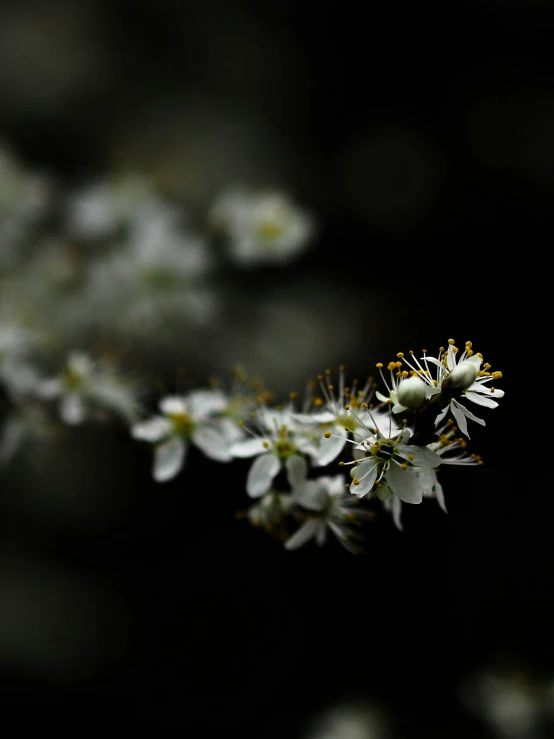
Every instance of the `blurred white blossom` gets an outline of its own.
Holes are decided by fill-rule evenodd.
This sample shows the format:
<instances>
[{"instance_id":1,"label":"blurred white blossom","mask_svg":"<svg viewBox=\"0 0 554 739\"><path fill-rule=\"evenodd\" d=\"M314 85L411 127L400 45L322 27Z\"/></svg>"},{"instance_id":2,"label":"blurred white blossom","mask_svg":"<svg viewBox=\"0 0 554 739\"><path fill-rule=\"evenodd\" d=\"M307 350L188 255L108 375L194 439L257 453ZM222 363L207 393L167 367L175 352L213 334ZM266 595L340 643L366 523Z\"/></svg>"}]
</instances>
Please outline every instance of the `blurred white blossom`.
<instances>
[{"instance_id":1,"label":"blurred white blossom","mask_svg":"<svg viewBox=\"0 0 554 739\"><path fill-rule=\"evenodd\" d=\"M279 191L253 192L237 189L226 191L216 202L210 214L210 220L214 227L222 232L228 253L230 258L242 267L253 267L265 264L287 264L306 249L315 232L314 219L294 204L285 193Z\"/></svg>"}]
</instances>

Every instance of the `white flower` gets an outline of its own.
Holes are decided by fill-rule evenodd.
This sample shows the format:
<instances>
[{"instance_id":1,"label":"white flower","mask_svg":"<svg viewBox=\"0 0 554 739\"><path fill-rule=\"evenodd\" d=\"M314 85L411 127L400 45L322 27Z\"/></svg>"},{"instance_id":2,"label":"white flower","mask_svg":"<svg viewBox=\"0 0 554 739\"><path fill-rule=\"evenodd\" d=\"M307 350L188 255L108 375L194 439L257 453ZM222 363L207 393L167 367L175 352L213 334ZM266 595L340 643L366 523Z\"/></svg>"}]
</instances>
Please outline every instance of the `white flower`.
<instances>
[{"instance_id":1,"label":"white flower","mask_svg":"<svg viewBox=\"0 0 554 739\"><path fill-rule=\"evenodd\" d=\"M92 412L102 411L114 414L129 422L135 419L137 411L137 401L134 388L126 382L108 365L93 362L91 358L81 352L73 352L69 356L61 376L42 381L37 392L44 399L57 399L59 404L59 413L62 420L69 425L80 425L88 419Z\"/></svg>"},{"instance_id":2,"label":"white flower","mask_svg":"<svg viewBox=\"0 0 554 739\"><path fill-rule=\"evenodd\" d=\"M318 377L320 386L324 399L318 397L314 402L315 408L310 412L294 413L294 419L305 424L318 425L325 433L320 433L320 445L317 461L320 466L324 466L335 460L341 453L350 435L364 439L370 432L375 432L377 425L388 425L389 419L377 410L370 411L368 403L373 395L373 385L370 378L363 388L358 391L356 380L351 388L345 386L344 368L342 366L339 370L339 385L337 391L330 380L330 370Z\"/></svg>"},{"instance_id":3,"label":"white flower","mask_svg":"<svg viewBox=\"0 0 554 739\"><path fill-rule=\"evenodd\" d=\"M208 458L225 463L232 459L229 448L241 433L236 423L228 419L219 418L218 414L223 412L227 404L226 398L218 391L199 390L190 392L184 396L167 396L161 400L159 406L161 414L133 425L131 432L133 438L155 444L154 456L153 477L158 482L165 482L176 476L183 467L187 451L190 443L195 444Z\"/></svg>"},{"instance_id":4,"label":"white flower","mask_svg":"<svg viewBox=\"0 0 554 739\"><path fill-rule=\"evenodd\" d=\"M248 494L252 497L259 497L265 494L270 488L274 479L288 459L296 455L308 454L314 459L317 455L318 451L313 438L313 432L295 421L291 409L285 410L270 409L263 407L256 415L258 422L257 433L250 429L252 438L234 443L231 447L231 454L237 458L256 457L248 474L246 488Z\"/></svg>"},{"instance_id":5,"label":"white flower","mask_svg":"<svg viewBox=\"0 0 554 739\"><path fill-rule=\"evenodd\" d=\"M468 454L466 450L466 441L461 438L454 438L454 431L450 424L446 424L439 431L440 437L439 441L428 445L427 448L438 455L442 465L473 466L483 464L480 456L476 454ZM414 469L422 489L423 498L435 498L443 511L447 513L446 505L442 486L438 480L436 468L431 467L422 467ZM386 490L377 490L377 494L383 502L384 508L392 514L395 525L402 531L401 515L402 505L401 499L391 494Z\"/></svg>"},{"instance_id":6,"label":"white flower","mask_svg":"<svg viewBox=\"0 0 554 739\"><path fill-rule=\"evenodd\" d=\"M312 219L297 207L293 205L285 194L277 191L250 193L240 190L231 190L224 194L215 204L211 213L211 220L215 226L223 231L227 237L229 256L241 266L250 267L266 263L287 263L306 247L313 234L314 226Z\"/></svg>"},{"instance_id":7,"label":"white flower","mask_svg":"<svg viewBox=\"0 0 554 739\"><path fill-rule=\"evenodd\" d=\"M214 317L217 307L216 295L205 279L212 265L212 259L207 242L193 233L181 228L173 215L155 210L149 217L137 218L130 231L128 243L119 247L115 252L97 261L90 267L86 296L92 320L129 335L143 335L151 340L168 327L173 338L171 318L199 326L205 325Z\"/></svg>"},{"instance_id":8,"label":"white flower","mask_svg":"<svg viewBox=\"0 0 554 739\"><path fill-rule=\"evenodd\" d=\"M120 228L129 226L136 218L140 217L140 213L157 202L151 182L139 175L129 174L122 178L114 181L100 181L89 184L73 193L69 198L66 207L66 230L71 238L90 240L108 239L115 236Z\"/></svg>"},{"instance_id":9,"label":"white flower","mask_svg":"<svg viewBox=\"0 0 554 739\"><path fill-rule=\"evenodd\" d=\"M325 544L329 530L346 549L352 552L360 552L360 547L358 542L360 538L352 527L364 520L371 518L371 514L359 504L359 500L348 493L343 475L323 476L313 480L307 480L307 466L305 460L299 457L294 457L287 460L287 472L292 491L292 501L307 511L304 522L298 529L285 543L285 548L292 550L298 548L311 539L315 539L319 546Z\"/></svg>"},{"instance_id":10,"label":"white flower","mask_svg":"<svg viewBox=\"0 0 554 739\"><path fill-rule=\"evenodd\" d=\"M464 351L458 359L459 351L453 339L449 339L447 349L440 348L438 358L432 357L423 351L424 356L419 360L410 351L410 358L400 355L411 370L426 383L428 395L431 403L437 403L438 412L435 422L437 426L441 423L449 411L451 411L462 433L469 438L467 427L467 418L485 426L485 421L475 416L459 399L464 398L478 405L493 408L498 406L496 400L505 396L503 391L493 387L489 387L489 383L502 377L502 372L491 372L490 364L484 363L482 355L473 353L471 341L466 342ZM483 363L483 369L478 369Z\"/></svg>"},{"instance_id":11,"label":"white flower","mask_svg":"<svg viewBox=\"0 0 554 739\"><path fill-rule=\"evenodd\" d=\"M352 483L350 487L351 492L360 497L368 496L375 487L377 498L386 499L391 493L406 503L415 504L421 503L423 496L423 487L416 473L417 467L438 467L441 462L440 456L428 448L415 445L407 445L411 432L405 428L396 438L388 438L381 434L373 435L356 446L357 450L365 452L367 456L356 461L351 473Z\"/></svg>"}]
</instances>

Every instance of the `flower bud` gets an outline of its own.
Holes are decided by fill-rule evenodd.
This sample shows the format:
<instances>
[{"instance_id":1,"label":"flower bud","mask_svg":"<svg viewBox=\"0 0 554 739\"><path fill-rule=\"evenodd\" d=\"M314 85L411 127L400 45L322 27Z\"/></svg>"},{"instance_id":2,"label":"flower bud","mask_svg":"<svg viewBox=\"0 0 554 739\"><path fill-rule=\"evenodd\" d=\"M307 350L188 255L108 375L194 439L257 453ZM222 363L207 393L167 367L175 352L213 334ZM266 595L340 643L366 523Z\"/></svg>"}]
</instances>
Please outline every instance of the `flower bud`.
<instances>
[{"instance_id":1,"label":"flower bud","mask_svg":"<svg viewBox=\"0 0 554 739\"><path fill-rule=\"evenodd\" d=\"M397 392L398 402L402 405L412 410L418 410L423 404L426 397L426 385L420 378L413 376L401 381L398 387Z\"/></svg>"},{"instance_id":2,"label":"flower bud","mask_svg":"<svg viewBox=\"0 0 554 739\"><path fill-rule=\"evenodd\" d=\"M463 361L455 367L443 381L443 386L458 390L465 390L471 386L477 377L482 360L478 355L475 355Z\"/></svg>"}]
</instances>

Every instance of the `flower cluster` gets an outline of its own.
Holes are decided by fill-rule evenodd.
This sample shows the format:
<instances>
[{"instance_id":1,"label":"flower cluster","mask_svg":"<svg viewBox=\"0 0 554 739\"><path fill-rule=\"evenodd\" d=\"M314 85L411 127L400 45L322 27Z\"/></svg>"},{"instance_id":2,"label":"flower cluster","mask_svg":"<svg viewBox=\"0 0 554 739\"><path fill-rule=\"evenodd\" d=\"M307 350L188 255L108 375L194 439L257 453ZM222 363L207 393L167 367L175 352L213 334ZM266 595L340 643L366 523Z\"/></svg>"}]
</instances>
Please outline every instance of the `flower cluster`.
<instances>
[{"instance_id":1,"label":"flower cluster","mask_svg":"<svg viewBox=\"0 0 554 739\"><path fill-rule=\"evenodd\" d=\"M0 461L8 462L27 437L36 437L41 429L48 429L48 410L53 408L61 421L69 426L112 419L129 426L131 437L153 446L153 480L162 484L179 475L191 445L214 462L251 459L245 486L252 503L243 515L251 522L284 542L285 549L295 549L312 539L323 545L330 533L351 552L360 552L363 538L359 527L375 516L371 503L381 504L400 530L403 504L418 505L426 498L434 498L446 513L445 495L437 474L443 465L473 466L483 463L479 455L468 452L468 420L482 425L486 422L468 410L467 401L493 409L504 393L491 384L502 377L467 341L461 354L452 339L433 356L400 353L387 366L388 376L382 363L377 364L383 387L371 377L364 383L347 385L344 367L340 367L336 384L329 369L308 385L302 404L293 392L285 405L272 405L271 396L258 381L250 381L241 370L236 370L234 383L228 391L218 385L162 396L155 414L145 415L138 400L137 387L105 360L95 360L81 352L71 352L58 376L44 379L27 359L35 337L16 330L6 322L0 335L0 382L13 409L0 435Z\"/></svg>"},{"instance_id":2,"label":"flower cluster","mask_svg":"<svg viewBox=\"0 0 554 739\"><path fill-rule=\"evenodd\" d=\"M445 495L437 473L442 465L478 466L482 457L468 451L467 418L483 425L485 421L473 415L462 401L468 400L493 409L504 393L490 384L500 377L467 342L460 358L453 339L434 358L423 351L421 356L399 354L387 367L390 376L384 375L382 362L377 364L386 393L376 389L378 384L371 377L359 388L357 381L347 387L344 368L340 368L336 387L328 370L310 385L301 408L294 393L285 406L270 406L262 393L256 409L244 418L230 418L230 397L219 391L194 391L183 397L165 397L159 405L162 414L133 426L133 436L155 444L154 478L160 482L174 477L181 468L188 443L193 443L211 459L224 462L244 458L252 459L246 478L246 494L256 500L244 514L249 521L284 541L286 549L294 549L313 539L321 546L331 532L350 552L361 550L360 524L375 516L368 504L374 500L381 503L400 530L402 504L420 504L424 498L434 498L446 513ZM337 474L318 474L332 463L338 464Z\"/></svg>"}]
</instances>

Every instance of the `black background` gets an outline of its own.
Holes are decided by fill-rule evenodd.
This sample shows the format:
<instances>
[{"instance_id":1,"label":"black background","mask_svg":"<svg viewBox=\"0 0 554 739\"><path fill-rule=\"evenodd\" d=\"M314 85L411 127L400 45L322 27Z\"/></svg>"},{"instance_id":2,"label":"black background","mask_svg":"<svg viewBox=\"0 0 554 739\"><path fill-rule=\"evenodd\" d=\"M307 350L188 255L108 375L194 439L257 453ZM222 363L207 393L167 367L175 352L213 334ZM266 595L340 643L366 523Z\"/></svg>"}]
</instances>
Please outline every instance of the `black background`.
<instances>
[{"instance_id":1,"label":"black background","mask_svg":"<svg viewBox=\"0 0 554 739\"><path fill-rule=\"evenodd\" d=\"M541 277L547 267L554 190L552 8L541 2L324 4L311 2L195 3L166 2L99 2L94 33L110 51L108 81L80 90L64 105L29 105L2 97L1 133L28 165L48 168L70 184L111 168L128 121L151 116L163 99L162 132L173 102L177 111L199 93L212 107L252 112L266 121L293 161L287 183L323 220L317 247L295 266L298 274L333 275L337 284L336 303L352 283L367 285L367 304L383 335L380 346L388 354L469 339L504 376L505 400L473 435L486 464L477 470L451 468L441 472L449 510L448 517L430 503L406 512L402 535L383 514L370 526L366 554L352 558L336 544L289 553L233 515L244 503L245 462L223 467L195 456L184 474L161 489L149 480L149 454L116 432L108 439L88 429L79 432L75 445L92 446L102 463L93 483L100 497L121 485L127 490L120 513L106 526L51 525L10 503L0 521L0 540L20 539L73 572L77 581L101 584L117 607L91 612L91 627L105 657L80 679L0 671L2 700L21 728L174 731L204 735L215 729L236 730L259 737L298 736L307 717L339 698L366 699L389 713L396 737L488 736L483 727L463 711L456 696L460 679L489 665L521 668L540 679L553 669L550 521L546 513L551 484L540 482L549 463L548 422L535 424L533 405L540 401L541 350L530 333L549 319ZM412 197L409 182L418 181L409 156L392 161L364 151L366 131L407 132L429 143L434 181L431 198ZM363 306L343 320L358 322L359 355L376 362ZM387 206L404 186L408 205ZM17 496L17 474L2 493ZM365 212L373 193L383 207ZM18 71L4 64L5 79ZM269 285L275 275L260 273Z\"/></svg>"}]
</instances>

